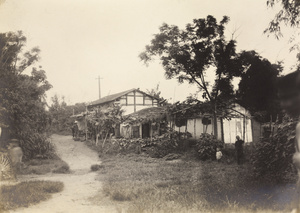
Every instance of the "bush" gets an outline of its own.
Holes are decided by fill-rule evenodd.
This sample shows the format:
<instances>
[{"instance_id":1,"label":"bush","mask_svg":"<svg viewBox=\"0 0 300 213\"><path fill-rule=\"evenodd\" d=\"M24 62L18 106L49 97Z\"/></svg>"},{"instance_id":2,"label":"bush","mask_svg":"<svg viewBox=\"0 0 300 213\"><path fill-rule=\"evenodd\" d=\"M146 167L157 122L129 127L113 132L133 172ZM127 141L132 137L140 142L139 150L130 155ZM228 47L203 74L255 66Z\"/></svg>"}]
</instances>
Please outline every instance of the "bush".
<instances>
[{"instance_id":1,"label":"bush","mask_svg":"<svg viewBox=\"0 0 300 213\"><path fill-rule=\"evenodd\" d=\"M103 148L102 145L103 141L99 141L97 147L94 142L88 141L85 143L100 154L100 155L105 154L113 155L116 154L126 154L133 153L140 154L142 151L146 153L151 157L156 158L161 158L171 153L185 151L191 148L195 143L195 139L190 139L190 133L180 133L171 129L169 129L166 133L161 135L150 138L113 138L107 141Z\"/></svg>"},{"instance_id":2,"label":"bush","mask_svg":"<svg viewBox=\"0 0 300 213\"><path fill-rule=\"evenodd\" d=\"M217 147L223 147L223 141L222 143L219 139L218 141L215 136L206 133L202 133L200 136L199 140L196 143L196 150L198 153L199 158L202 160L215 160L216 155L216 151Z\"/></svg>"},{"instance_id":3,"label":"bush","mask_svg":"<svg viewBox=\"0 0 300 213\"><path fill-rule=\"evenodd\" d=\"M55 155L55 149L53 145L47 136L43 134L35 132L27 132L19 134L21 138L20 143L20 147L22 148L24 155L24 159L26 160L35 159L33 158L48 159L53 158Z\"/></svg>"},{"instance_id":4,"label":"bush","mask_svg":"<svg viewBox=\"0 0 300 213\"><path fill-rule=\"evenodd\" d=\"M292 156L295 151L294 142L296 121L289 121L283 123L279 126L277 131L272 138L267 139L259 143L255 144L254 151L252 157L251 156L254 169L254 178L263 181L265 180L269 182L271 181L275 183L285 182L295 180L296 175L296 171L292 163Z\"/></svg>"}]
</instances>

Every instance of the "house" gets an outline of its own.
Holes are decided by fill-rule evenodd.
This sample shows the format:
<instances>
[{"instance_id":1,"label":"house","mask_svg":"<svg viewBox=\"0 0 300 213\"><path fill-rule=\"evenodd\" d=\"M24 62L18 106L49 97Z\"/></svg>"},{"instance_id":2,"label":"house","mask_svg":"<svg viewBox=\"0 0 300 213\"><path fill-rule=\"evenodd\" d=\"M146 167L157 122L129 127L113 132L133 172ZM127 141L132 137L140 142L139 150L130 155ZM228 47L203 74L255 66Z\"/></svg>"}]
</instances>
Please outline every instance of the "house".
<instances>
[{"instance_id":1,"label":"house","mask_svg":"<svg viewBox=\"0 0 300 213\"><path fill-rule=\"evenodd\" d=\"M166 108L162 107L149 107L130 114L129 114L125 120L120 126L120 136L124 137L125 138L150 138L161 135L161 130L166 128L167 124L167 117Z\"/></svg>"},{"instance_id":2,"label":"house","mask_svg":"<svg viewBox=\"0 0 300 213\"><path fill-rule=\"evenodd\" d=\"M245 142L256 142L260 140L262 133L261 129L261 124L252 118L250 112L239 104L235 103L228 110L228 114L226 118L218 117L217 119L218 139L223 141L226 143L235 143L236 139L236 136L240 136ZM181 132L190 132L193 138L199 138L202 133L214 134L214 127L213 118L211 114L207 113L199 114L187 119L183 125L175 125L174 121L171 125L174 130Z\"/></svg>"},{"instance_id":3,"label":"house","mask_svg":"<svg viewBox=\"0 0 300 213\"><path fill-rule=\"evenodd\" d=\"M160 106L159 100L156 98L139 90L140 89L133 89L125 91L122 92L107 96L93 102L92 102L87 106L89 111L105 106L112 104L121 106L121 109L125 112L122 114L127 115L133 113L146 108Z\"/></svg>"},{"instance_id":4,"label":"house","mask_svg":"<svg viewBox=\"0 0 300 213\"><path fill-rule=\"evenodd\" d=\"M88 105L87 107L89 111L96 111L101 108L113 105L119 105L123 111L123 115L126 120L122 123L118 125L114 128L116 138L117 137L133 138L146 137L150 137L155 134L155 130L150 121L152 118L148 121L145 115L153 115L154 111L156 115L160 115L160 110L156 110L160 105L159 101L157 98L143 92L138 89L133 89L107 96L93 102Z\"/></svg>"}]
</instances>

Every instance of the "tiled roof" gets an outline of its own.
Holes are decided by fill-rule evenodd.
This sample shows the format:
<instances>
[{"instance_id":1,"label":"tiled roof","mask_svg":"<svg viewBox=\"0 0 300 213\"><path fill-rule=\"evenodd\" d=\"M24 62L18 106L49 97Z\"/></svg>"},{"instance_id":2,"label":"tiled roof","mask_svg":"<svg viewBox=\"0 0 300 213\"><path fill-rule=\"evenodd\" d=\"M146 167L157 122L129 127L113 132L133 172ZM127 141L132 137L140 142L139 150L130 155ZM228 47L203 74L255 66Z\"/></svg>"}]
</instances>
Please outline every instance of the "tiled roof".
<instances>
[{"instance_id":1,"label":"tiled roof","mask_svg":"<svg viewBox=\"0 0 300 213\"><path fill-rule=\"evenodd\" d=\"M95 101L91 102L88 106L100 105L101 104L107 103L113 101L114 101L119 98L127 94L136 90L137 89L132 89L130 90L129 90L118 93L106 96L102 98Z\"/></svg>"}]
</instances>

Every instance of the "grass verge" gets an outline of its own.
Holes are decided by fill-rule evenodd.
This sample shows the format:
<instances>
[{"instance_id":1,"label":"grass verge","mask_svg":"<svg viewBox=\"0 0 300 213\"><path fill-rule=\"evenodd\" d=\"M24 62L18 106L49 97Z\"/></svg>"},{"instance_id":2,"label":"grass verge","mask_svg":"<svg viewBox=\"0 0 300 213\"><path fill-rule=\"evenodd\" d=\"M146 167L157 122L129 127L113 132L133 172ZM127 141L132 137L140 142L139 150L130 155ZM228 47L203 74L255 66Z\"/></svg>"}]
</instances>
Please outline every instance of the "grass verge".
<instances>
[{"instance_id":1,"label":"grass verge","mask_svg":"<svg viewBox=\"0 0 300 213\"><path fill-rule=\"evenodd\" d=\"M103 195L109 198L119 208L125 209L124 211L133 213L154 212L245 212L289 212L294 190L294 185L282 186L261 186L252 182L248 176L250 172L247 165L239 166L232 164L218 163L214 161L201 162L193 159L189 156L183 157L179 160L167 161L164 159L158 159L150 158L145 155L127 154L129 155L111 155L102 157L103 166L99 171L99 180L104 182L103 190L96 196L92 200L100 205L103 199Z\"/></svg>"},{"instance_id":2,"label":"grass verge","mask_svg":"<svg viewBox=\"0 0 300 213\"><path fill-rule=\"evenodd\" d=\"M19 175L34 174L35 174L41 175L53 172L51 173L61 173L65 174L70 173L69 167L67 163L62 160L57 156L53 156L55 157L51 159L34 159L24 162L24 164L23 168L19 171L18 172Z\"/></svg>"},{"instance_id":3,"label":"grass verge","mask_svg":"<svg viewBox=\"0 0 300 213\"><path fill-rule=\"evenodd\" d=\"M28 182L22 182L18 184L14 185L4 185L0 187L0 212L11 210L22 207L27 207L38 203L46 200L50 198L51 194L61 192L63 189L64 184L60 182L42 181L30 181Z\"/></svg>"}]
</instances>

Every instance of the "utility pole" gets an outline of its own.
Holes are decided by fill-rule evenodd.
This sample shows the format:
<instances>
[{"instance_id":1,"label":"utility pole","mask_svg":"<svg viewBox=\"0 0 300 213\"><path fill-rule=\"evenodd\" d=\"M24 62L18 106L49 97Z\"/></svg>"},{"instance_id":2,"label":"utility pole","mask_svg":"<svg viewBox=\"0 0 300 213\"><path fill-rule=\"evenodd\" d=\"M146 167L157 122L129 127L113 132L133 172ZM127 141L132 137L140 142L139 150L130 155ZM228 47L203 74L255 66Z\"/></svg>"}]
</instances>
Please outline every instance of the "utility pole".
<instances>
[{"instance_id":1,"label":"utility pole","mask_svg":"<svg viewBox=\"0 0 300 213\"><path fill-rule=\"evenodd\" d=\"M98 78L95 79L98 79L99 95L99 99L101 99L101 92L100 79L104 79L99 77L101 76L99 74Z\"/></svg>"}]
</instances>

